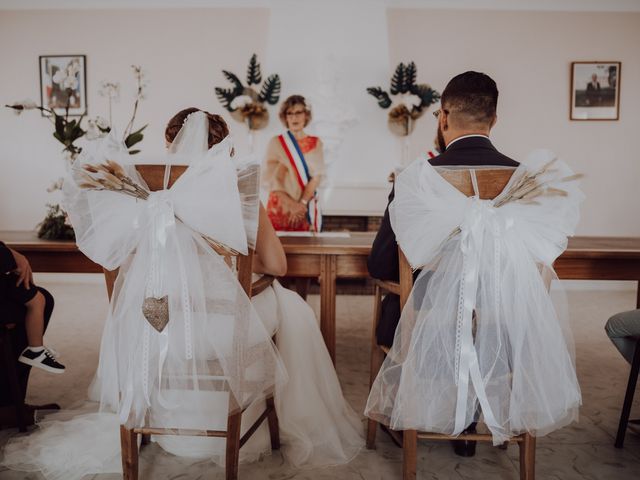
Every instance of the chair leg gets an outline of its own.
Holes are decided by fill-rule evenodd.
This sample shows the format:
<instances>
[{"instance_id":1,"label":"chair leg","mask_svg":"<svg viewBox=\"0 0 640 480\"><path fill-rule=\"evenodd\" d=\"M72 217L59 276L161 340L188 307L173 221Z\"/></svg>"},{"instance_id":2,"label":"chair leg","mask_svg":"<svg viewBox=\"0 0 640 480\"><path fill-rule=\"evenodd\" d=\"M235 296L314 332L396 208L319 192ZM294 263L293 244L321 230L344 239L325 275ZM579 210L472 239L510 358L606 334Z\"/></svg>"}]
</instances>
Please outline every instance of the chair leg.
<instances>
[{"instance_id":1,"label":"chair leg","mask_svg":"<svg viewBox=\"0 0 640 480\"><path fill-rule=\"evenodd\" d=\"M129 429L122 425L120 427L122 464L123 470L123 480L138 480L138 464L139 459L138 455L137 436L133 429Z\"/></svg>"},{"instance_id":2,"label":"chair leg","mask_svg":"<svg viewBox=\"0 0 640 480\"><path fill-rule=\"evenodd\" d=\"M403 433L403 480L416 480L417 462L417 430L405 430Z\"/></svg>"},{"instance_id":3,"label":"chair leg","mask_svg":"<svg viewBox=\"0 0 640 480\"><path fill-rule=\"evenodd\" d=\"M536 438L526 432L523 436L523 441L519 443L520 457L520 480L535 480L535 460Z\"/></svg>"},{"instance_id":4,"label":"chair leg","mask_svg":"<svg viewBox=\"0 0 640 480\"><path fill-rule=\"evenodd\" d=\"M369 418L367 422L367 429L366 448L371 450L376 448L376 440L378 423L374 420Z\"/></svg>"},{"instance_id":5,"label":"chair leg","mask_svg":"<svg viewBox=\"0 0 640 480\"><path fill-rule=\"evenodd\" d=\"M228 416L226 447L226 461L225 466L226 480L237 480L238 476L238 468L240 444L241 412L237 412Z\"/></svg>"},{"instance_id":6,"label":"chair leg","mask_svg":"<svg viewBox=\"0 0 640 480\"><path fill-rule=\"evenodd\" d=\"M268 424L271 441L272 450L280 450L279 424L273 396L269 396L266 400L267 408L269 409L268 420Z\"/></svg>"},{"instance_id":7,"label":"chair leg","mask_svg":"<svg viewBox=\"0 0 640 480\"><path fill-rule=\"evenodd\" d=\"M624 441L628 424L631 409L640 369L640 340L637 340L633 358L631 365L631 369L629 377L624 401L615 442L615 448L623 448Z\"/></svg>"},{"instance_id":8,"label":"chair leg","mask_svg":"<svg viewBox=\"0 0 640 480\"><path fill-rule=\"evenodd\" d=\"M369 391L370 391L384 360L384 354L377 344L376 331L381 312L381 298L382 296L380 287L376 284L374 292L374 309L373 314L374 318L373 322L371 338L370 369ZM378 422L372 419L368 419L367 426L367 432L366 445L367 449L375 449L376 438Z\"/></svg>"},{"instance_id":9,"label":"chair leg","mask_svg":"<svg viewBox=\"0 0 640 480\"><path fill-rule=\"evenodd\" d=\"M11 397L13 402L18 427L20 432L26 432L26 424L24 403L24 399L18 378L16 367L16 360L14 357L9 333L6 329L2 334L3 335L2 344L2 349L4 353L4 363L5 363Z\"/></svg>"},{"instance_id":10,"label":"chair leg","mask_svg":"<svg viewBox=\"0 0 640 480\"><path fill-rule=\"evenodd\" d=\"M371 388L380 369L384 360L384 352L378 347L377 342L373 341L371 347L370 376L370 382L369 389L371 392ZM375 449L376 438L378 422L370 418L369 417L367 424L367 430L366 447L369 449Z\"/></svg>"}]
</instances>

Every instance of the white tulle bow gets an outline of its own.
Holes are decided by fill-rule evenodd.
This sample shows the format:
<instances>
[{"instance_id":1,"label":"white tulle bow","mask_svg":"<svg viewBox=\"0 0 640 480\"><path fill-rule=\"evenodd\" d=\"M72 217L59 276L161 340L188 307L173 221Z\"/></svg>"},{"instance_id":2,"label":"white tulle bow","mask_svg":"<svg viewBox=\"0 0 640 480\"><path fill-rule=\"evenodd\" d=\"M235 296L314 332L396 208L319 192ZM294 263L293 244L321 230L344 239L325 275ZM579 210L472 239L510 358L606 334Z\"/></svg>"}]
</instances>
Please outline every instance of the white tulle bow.
<instances>
[{"instance_id":1,"label":"white tulle bow","mask_svg":"<svg viewBox=\"0 0 640 480\"><path fill-rule=\"evenodd\" d=\"M476 416L477 401L496 444L517 433L528 431L542 434L575 417L580 399L569 337L558 318L538 272L537 264L551 265L566 246L567 236L573 233L579 217L579 205L583 198L576 182L563 182L573 175L566 163L554 161L552 153L540 151L534 154L514 172L504 191L493 200L480 200L477 195L468 198L446 181L426 159L418 159L397 177L394 200L389 207L391 223L399 245L414 269L422 269L403 312L393 345L373 385L365 413L395 429L415 429L459 435ZM541 172L536 181L550 192L531 200L509 201L509 193L535 172ZM566 386L562 391L555 388L558 382ZM473 172L474 191L479 192Z\"/></svg>"},{"instance_id":2,"label":"white tulle bow","mask_svg":"<svg viewBox=\"0 0 640 480\"><path fill-rule=\"evenodd\" d=\"M228 138L207 151L207 118L201 111L189 116L168 155L153 163L186 164L187 168L171 187L151 193L145 201L112 191L99 191L80 188L80 180L72 171L64 182L65 206L75 231L78 246L88 257L108 270L120 269L102 342L100 366L98 372L103 403L119 411L122 424L144 425L146 408L156 404L167 410L181 407L167 401L163 391L181 389L216 390L220 378L224 378L240 409L286 377L270 337L265 330L234 273L204 239L212 240L245 255L255 240L259 203L257 191L247 191L258 184L259 169L249 165L239 172L231 157L232 145ZM85 164L101 164L108 160L117 161L134 182L146 185L133 166L125 147L111 136L85 151L77 161L76 169ZM158 327L143 306L148 302L150 310L160 305L167 321ZM244 376L257 370L260 381L247 381ZM165 188L170 177L166 171Z\"/></svg>"}]
</instances>

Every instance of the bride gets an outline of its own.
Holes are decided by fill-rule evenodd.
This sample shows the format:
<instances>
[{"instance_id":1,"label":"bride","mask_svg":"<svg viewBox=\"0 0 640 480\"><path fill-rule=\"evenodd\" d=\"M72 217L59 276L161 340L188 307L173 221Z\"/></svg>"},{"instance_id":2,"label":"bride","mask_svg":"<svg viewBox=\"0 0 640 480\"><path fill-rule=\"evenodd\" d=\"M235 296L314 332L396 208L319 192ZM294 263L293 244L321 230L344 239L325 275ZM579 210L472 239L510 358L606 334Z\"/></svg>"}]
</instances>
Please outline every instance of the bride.
<instances>
[{"instance_id":1,"label":"bride","mask_svg":"<svg viewBox=\"0 0 640 480\"><path fill-rule=\"evenodd\" d=\"M90 391L90 399L100 401L100 411L76 415L68 421L69 413L53 414L41 423L38 431L11 439L5 448L3 463L8 468L25 471L39 471L51 479L78 479L87 474L121 472L119 425L144 424L146 413L155 426L169 425L180 428L211 428L211 423L226 423L228 405L213 398L195 396L211 392L185 391L185 385L167 385L168 372L180 371L184 362L177 359L185 348L186 320L172 308L165 343L155 344L155 331L150 344L146 335L147 324L142 319L139 333L131 320L118 324L115 314L131 302L136 288L142 289L137 297L145 298L145 290L151 289L157 298L167 292L170 306L176 290L179 305L180 285L174 286L175 269L162 267L160 275L166 283L147 285L143 277L137 278L136 258L122 262L127 274L118 279L111 314L106 323L101 347L100 364ZM266 377L262 388L274 387L284 458L296 467L315 467L348 463L363 445L361 420L344 399L338 379L320 333L313 311L301 298L274 281L272 286L253 298L248 317L250 332L245 340L261 346ZM233 154L227 126L221 117L194 108L181 111L169 121L165 134L171 153L182 153L192 159L199 156L211 165L228 163ZM286 256L262 206L251 214L244 204L245 243L255 243L254 272L259 275L282 275L286 270ZM163 449L175 454L209 459L224 465L224 440L215 438L161 436L155 439ZM203 254L201 242L189 238L197 251L194 258L201 264L189 271L189 284L198 280L206 298L203 303L207 309L218 277L226 275L207 253ZM209 208L225 211L234 210L234 198L220 198L220 192L232 187L233 178L223 175L224 167L210 177L217 187L188 192L198 204L217 203ZM191 324L195 359L223 351L226 347L209 338L225 336L210 334L214 327L200 324L195 316ZM254 461L270 451L269 435L264 424L241 450L241 461ZM127 343L131 351L144 350L148 365L156 365L159 357L165 362L165 379L153 372L154 368L130 368L140 362L122 362ZM254 392L242 391L236 397L248 399L242 423L246 427L256 418L262 398ZM233 226L227 222L211 222L219 224L209 236L231 247ZM110 136L95 151L113 156L115 149L125 158L126 148ZM88 246L84 252L107 268L113 267L113 255L100 256ZM189 224L189 210L175 204L175 215ZM180 243L182 222L176 222L178 227L165 244ZM151 255L140 243L135 256ZM275 332L277 353L268 345ZM73 226L82 232L82 219L80 215ZM123 209L134 208L131 203L118 205ZM98 228L87 232L99 237ZM82 249L84 237L80 234L78 242ZM101 247L105 245L104 238L99 238ZM108 195L111 203L117 195ZM197 379L209 378L206 373ZM197 145L207 145L199 151Z\"/></svg>"}]
</instances>

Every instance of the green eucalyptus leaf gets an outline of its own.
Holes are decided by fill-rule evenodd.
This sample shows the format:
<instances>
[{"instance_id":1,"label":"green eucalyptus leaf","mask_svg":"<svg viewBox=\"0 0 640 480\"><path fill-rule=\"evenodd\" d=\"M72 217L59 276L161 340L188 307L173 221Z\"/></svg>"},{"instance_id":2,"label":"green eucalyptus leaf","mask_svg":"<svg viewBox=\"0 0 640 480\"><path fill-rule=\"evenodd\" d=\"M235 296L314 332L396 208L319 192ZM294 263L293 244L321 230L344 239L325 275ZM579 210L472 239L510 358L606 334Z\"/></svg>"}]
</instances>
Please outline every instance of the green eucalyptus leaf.
<instances>
[{"instance_id":1,"label":"green eucalyptus leaf","mask_svg":"<svg viewBox=\"0 0 640 480\"><path fill-rule=\"evenodd\" d=\"M143 140L143 134L139 133L131 133L125 140L125 145L128 149L129 148Z\"/></svg>"},{"instance_id":2,"label":"green eucalyptus leaf","mask_svg":"<svg viewBox=\"0 0 640 480\"><path fill-rule=\"evenodd\" d=\"M55 130L59 137L63 137L64 135L64 129L65 127L63 118L57 115L55 115Z\"/></svg>"},{"instance_id":3,"label":"green eucalyptus leaf","mask_svg":"<svg viewBox=\"0 0 640 480\"><path fill-rule=\"evenodd\" d=\"M144 126L137 130L131 133L133 134L137 134L141 133L145 130L148 125L149 124L145 124Z\"/></svg>"}]
</instances>

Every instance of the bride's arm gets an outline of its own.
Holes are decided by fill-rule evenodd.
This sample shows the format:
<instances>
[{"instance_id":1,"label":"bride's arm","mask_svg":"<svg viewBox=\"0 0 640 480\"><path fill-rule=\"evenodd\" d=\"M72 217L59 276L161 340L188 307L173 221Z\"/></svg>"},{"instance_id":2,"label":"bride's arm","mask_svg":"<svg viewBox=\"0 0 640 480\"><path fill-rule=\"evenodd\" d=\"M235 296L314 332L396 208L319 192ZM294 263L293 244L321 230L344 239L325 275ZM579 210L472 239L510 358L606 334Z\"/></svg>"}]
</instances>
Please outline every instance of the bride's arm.
<instances>
[{"instance_id":1,"label":"bride's arm","mask_svg":"<svg viewBox=\"0 0 640 480\"><path fill-rule=\"evenodd\" d=\"M287 268L286 257L281 243L261 203L259 213L259 220L255 254L253 264L253 270L255 273L266 274L276 276L282 276L286 274Z\"/></svg>"}]
</instances>

